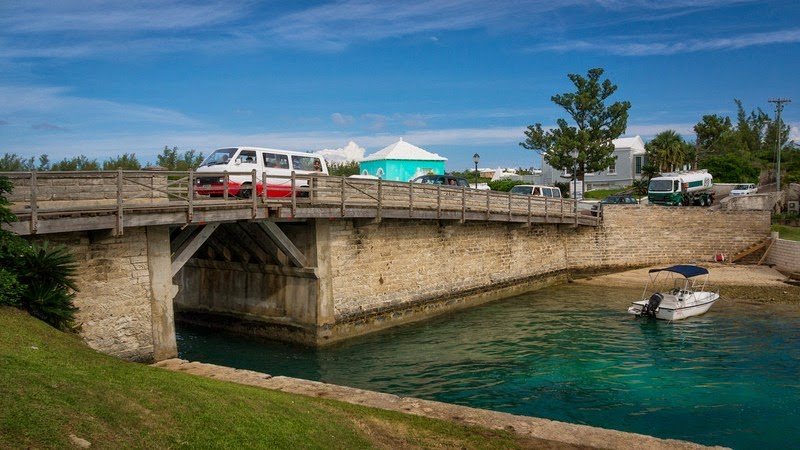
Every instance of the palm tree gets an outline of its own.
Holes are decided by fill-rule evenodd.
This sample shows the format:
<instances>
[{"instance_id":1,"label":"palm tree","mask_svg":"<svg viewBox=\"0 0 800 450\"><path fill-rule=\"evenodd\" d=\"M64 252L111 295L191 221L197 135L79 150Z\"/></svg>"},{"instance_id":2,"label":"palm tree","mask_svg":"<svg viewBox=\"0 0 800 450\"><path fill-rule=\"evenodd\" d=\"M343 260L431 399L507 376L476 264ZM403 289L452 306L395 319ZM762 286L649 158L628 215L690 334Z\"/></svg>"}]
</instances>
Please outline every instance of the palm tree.
<instances>
[{"instance_id":1,"label":"palm tree","mask_svg":"<svg viewBox=\"0 0 800 450\"><path fill-rule=\"evenodd\" d=\"M673 171L683 166L690 161L690 147L676 131L672 130L666 130L655 136L651 141L646 144L646 149L649 162L655 165L660 171L665 172Z\"/></svg>"}]
</instances>

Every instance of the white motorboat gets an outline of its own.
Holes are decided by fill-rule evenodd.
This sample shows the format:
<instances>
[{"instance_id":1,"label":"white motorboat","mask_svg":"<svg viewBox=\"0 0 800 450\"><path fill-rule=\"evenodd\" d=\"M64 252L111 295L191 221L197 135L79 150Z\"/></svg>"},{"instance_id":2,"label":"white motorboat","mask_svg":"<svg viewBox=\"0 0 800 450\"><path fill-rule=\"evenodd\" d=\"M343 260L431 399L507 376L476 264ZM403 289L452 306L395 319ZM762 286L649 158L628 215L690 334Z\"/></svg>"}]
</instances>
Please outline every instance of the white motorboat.
<instances>
[{"instance_id":1,"label":"white motorboat","mask_svg":"<svg viewBox=\"0 0 800 450\"><path fill-rule=\"evenodd\" d=\"M708 311L719 298L718 291L707 290L708 286L708 270L699 266L689 265L677 265L661 269L650 269L649 278L643 293L642 300L633 302L632 306L628 308L628 313L640 316L672 321L702 314Z\"/></svg>"}]
</instances>

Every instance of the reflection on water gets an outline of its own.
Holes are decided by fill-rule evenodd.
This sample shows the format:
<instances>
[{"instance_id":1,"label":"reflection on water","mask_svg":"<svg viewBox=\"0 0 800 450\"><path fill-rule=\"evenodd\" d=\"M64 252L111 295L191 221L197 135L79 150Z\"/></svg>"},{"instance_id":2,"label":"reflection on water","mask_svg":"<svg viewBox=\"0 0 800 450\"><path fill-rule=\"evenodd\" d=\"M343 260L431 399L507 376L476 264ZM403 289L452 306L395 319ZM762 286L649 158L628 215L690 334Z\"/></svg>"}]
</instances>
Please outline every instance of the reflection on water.
<instances>
[{"instance_id":1,"label":"reflection on water","mask_svg":"<svg viewBox=\"0 0 800 450\"><path fill-rule=\"evenodd\" d=\"M639 320L624 313L631 299L640 297L641 290L603 289L572 284L551 288L430 320L377 333L323 349L314 349L193 328L178 327L180 357L242 368L502 411L738 448L789 447L800 440L800 307L785 305L762 305L726 300L719 301L708 314L673 323Z\"/></svg>"}]
</instances>

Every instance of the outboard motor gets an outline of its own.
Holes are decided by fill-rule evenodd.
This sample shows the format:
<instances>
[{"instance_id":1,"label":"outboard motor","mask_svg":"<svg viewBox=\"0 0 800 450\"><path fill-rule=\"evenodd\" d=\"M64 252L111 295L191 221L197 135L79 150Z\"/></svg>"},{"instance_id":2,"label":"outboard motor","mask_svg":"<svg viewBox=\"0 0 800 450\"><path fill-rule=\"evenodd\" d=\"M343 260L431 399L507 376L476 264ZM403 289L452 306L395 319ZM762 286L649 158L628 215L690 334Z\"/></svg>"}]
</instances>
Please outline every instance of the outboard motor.
<instances>
[{"instance_id":1,"label":"outboard motor","mask_svg":"<svg viewBox=\"0 0 800 450\"><path fill-rule=\"evenodd\" d=\"M659 293L654 293L649 299L642 309L640 316L655 317L657 310L659 308L660 304L663 300L663 295Z\"/></svg>"}]
</instances>

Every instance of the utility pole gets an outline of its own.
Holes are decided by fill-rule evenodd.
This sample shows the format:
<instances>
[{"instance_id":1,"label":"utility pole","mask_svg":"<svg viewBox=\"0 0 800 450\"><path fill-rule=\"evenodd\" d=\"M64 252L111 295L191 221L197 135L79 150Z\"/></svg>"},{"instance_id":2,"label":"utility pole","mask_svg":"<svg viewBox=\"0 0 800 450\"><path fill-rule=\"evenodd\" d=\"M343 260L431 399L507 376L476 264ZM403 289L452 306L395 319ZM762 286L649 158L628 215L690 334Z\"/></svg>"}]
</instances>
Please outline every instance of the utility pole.
<instances>
[{"instance_id":1,"label":"utility pole","mask_svg":"<svg viewBox=\"0 0 800 450\"><path fill-rule=\"evenodd\" d=\"M767 101L771 103L775 103L776 111L777 134L776 141L776 151L777 155L776 172L777 193L781 191L781 178L780 180L781 172L780 166L781 158L781 136L782 132L781 113L783 109L784 103L790 103L792 99L782 98L772 98Z\"/></svg>"}]
</instances>

